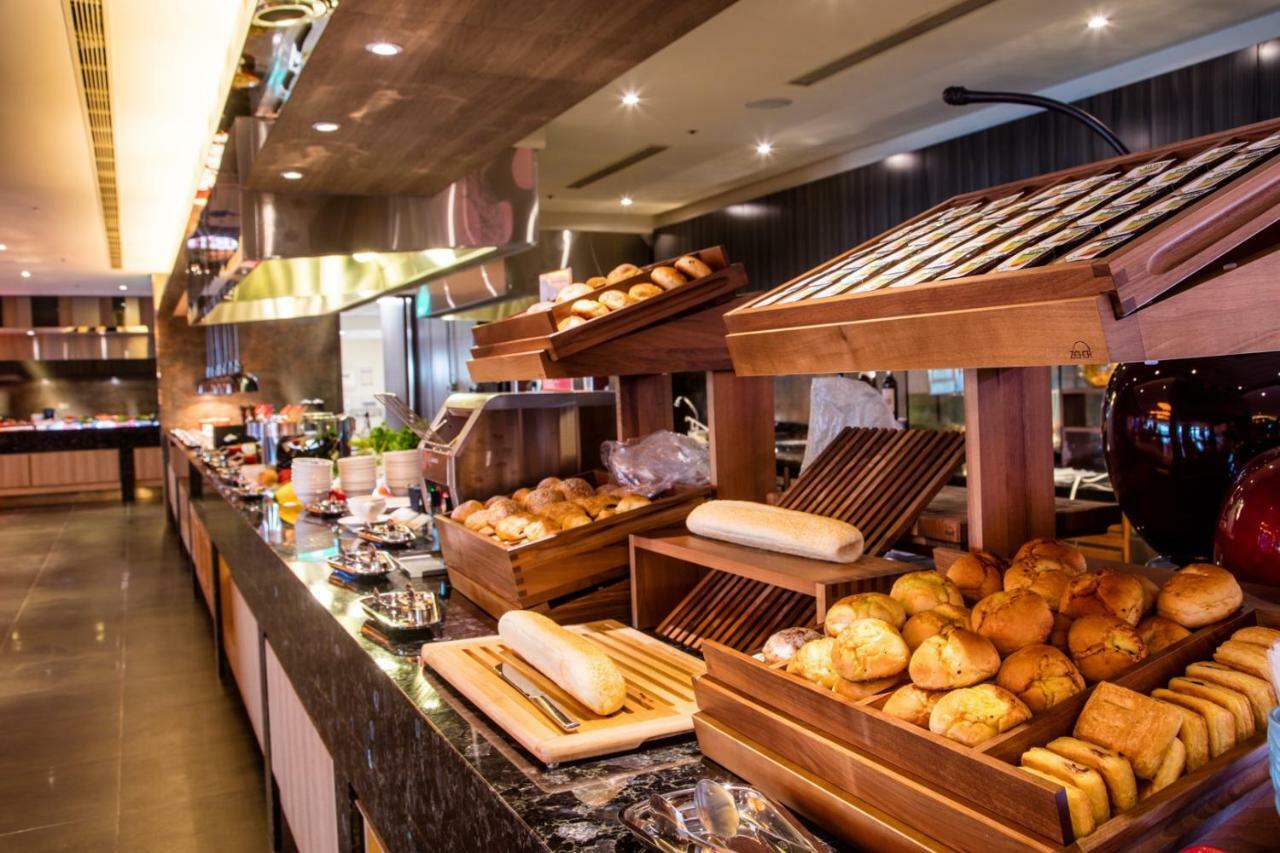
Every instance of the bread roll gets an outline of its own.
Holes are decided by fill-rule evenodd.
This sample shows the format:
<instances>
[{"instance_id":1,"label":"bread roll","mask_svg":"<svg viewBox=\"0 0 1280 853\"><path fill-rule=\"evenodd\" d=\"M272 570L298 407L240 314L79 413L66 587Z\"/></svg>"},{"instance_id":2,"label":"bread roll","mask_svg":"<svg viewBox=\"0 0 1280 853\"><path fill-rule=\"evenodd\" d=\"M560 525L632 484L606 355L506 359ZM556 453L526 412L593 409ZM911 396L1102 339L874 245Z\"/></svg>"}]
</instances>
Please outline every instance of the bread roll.
<instances>
[{"instance_id":1,"label":"bread roll","mask_svg":"<svg viewBox=\"0 0 1280 853\"><path fill-rule=\"evenodd\" d=\"M1143 800L1174 783L1184 773L1186 754L1184 744L1176 738L1167 750L1159 769L1149 782L1143 784L1140 796Z\"/></svg>"},{"instance_id":2,"label":"bread roll","mask_svg":"<svg viewBox=\"0 0 1280 853\"><path fill-rule=\"evenodd\" d=\"M1144 609L1144 592L1142 584L1135 575L1108 569L1087 573L1071 579L1065 587L1059 603L1058 611L1073 618L1091 614L1100 614L1113 616L1134 625L1138 624Z\"/></svg>"},{"instance_id":3,"label":"bread roll","mask_svg":"<svg viewBox=\"0 0 1280 853\"><path fill-rule=\"evenodd\" d=\"M766 641L763 648L762 656L765 663L771 666L779 666L787 663L804 644L815 639L819 639L823 636L811 628L795 627L781 630L771 635Z\"/></svg>"},{"instance_id":4,"label":"bread roll","mask_svg":"<svg viewBox=\"0 0 1280 853\"><path fill-rule=\"evenodd\" d=\"M867 681L892 677L897 675L906 669L910 656L910 652L904 640L893 626L879 619L865 618L856 620L836 636L832 651L832 666L838 675L850 681Z\"/></svg>"},{"instance_id":5,"label":"bread roll","mask_svg":"<svg viewBox=\"0 0 1280 853\"><path fill-rule=\"evenodd\" d=\"M859 701L894 688L902 679L901 674L884 678L864 681L851 681L837 676L836 682L833 688L834 692L851 701Z\"/></svg>"},{"instance_id":6,"label":"bread roll","mask_svg":"<svg viewBox=\"0 0 1280 853\"><path fill-rule=\"evenodd\" d=\"M634 304L636 300L623 291L616 290L602 292L597 295L597 301L606 308L611 311L615 311L626 307L629 305Z\"/></svg>"},{"instance_id":7,"label":"bread roll","mask_svg":"<svg viewBox=\"0 0 1280 853\"><path fill-rule=\"evenodd\" d=\"M1192 695L1161 688L1152 691L1152 697L1168 704L1181 706L1198 714L1204 719L1207 728L1210 758L1215 758L1234 747L1236 743L1235 721L1229 710L1214 702Z\"/></svg>"},{"instance_id":8,"label":"bread roll","mask_svg":"<svg viewBox=\"0 0 1280 853\"><path fill-rule=\"evenodd\" d=\"M1188 628L1198 628L1226 618L1238 610L1243 602L1243 593L1236 579L1229 571L1211 564L1191 564L1178 571L1164 584L1157 600L1158 614Z\"/></svg>"},{"instance_id":9,"label":"bread roll","mask_svg":"<svg viewBox=\"0 0 1280 853\"><path fill-rule=\"evenodd\" d=\"M563 331L578 327L586 323L588 321L582 317L575 314L572 314L561 319L557 323L557 331Z\"/></svg>"},{"instance_id":10,"label":"bread roll","mask_svg":"<svg viewBox=\"0 0 1280 853\"><path fill-rule=\"evenodd\" d=\"M943 604L931 609L919 612L909 618L902 629L903 638L913 651L921 645L925 639L939 633L945 628L951 626L969 629L970 625L970 613L967 609L950 604Z\"/></svg>"},{"instance_id":11,"label":"bread roll","mask_svg":"<svg viewBox=\"0 0 1280 853\"><path fill-rule=\"evenodd\" d=\"M636 301L642 301L653 297L659 295L664 292L663 289L649 282L642 282L631 286L627 292L629 297Z\"/></svg>"},{"instance_id":12,"label":"bread roll","mask_svg":"<svg viewBox=\"0 0 1280 853\"><path fill-rule=\"evenodd\" d=\"M1082 552L1077 548L1067 543L1058 540L1045 538L1036 538L1024 543L1015 554L1012 562L1034 562L1046 568L1057 567L1065 569L1072 577L1087 571L1087 562Z\"/></svg>"},{"instance_id":13,"label":"bread roll","mask_svg":"<svg viewBox=\"0 0 1280 853\"><path fill-rule=\"evenodd\" d=\"M1229 640L1218 647L1214 654L1215 661L1248 674L1265 679L1269 679L1269 671L1266 659L1267 650L1260 646L1237 640Z\"/></svg>"},{"instance_id":14,"label":"bread roll","mask_svg":"<svg viewBox=\"0 0 1280 853\"><path fill-rule=\"evenodd\" d=\"M633 494L624 494L618 500L614 508L617 513L627 512L647 506L651 505L651 500L643 495Z\"/></svg>"},{"instance_id":15,"label":"bread roll","mask_svg":"<svg viewBox=\"0 0 1280 853\"><path fill-rule=\"evenodd\" d=\"M490 526L491 523L488 510L479 510L471 513L465 518L464 525L470 530L475 531L479 531L483 528Z\"/></svg>"},{"instance_id":16,"label":"bread roll","mask_svg":"<svg viewBox=\"0 0 1280 853\"><path fill-rule=\"evenodd\" d=\"M559 522L568 517L586 514L584 508L575 502L570 502L560 501L547 504L541 508L540 514Z\"/></svg>"},{"instance_id":17,"label":"bread roll","mask_svg":"<svg viewBox=\"0 0 1280 853\"><path fill-rule=\"evenodd\" d=\"M1112 811L1117 814L1126 811L1137 804L1137 783L1132 767L1128 761L1117 752L1073 737L1060 737L1046 744L1048 750L1097 771L1103 779L1107 788Z\"/></svg>"},{"instance_id":18,"label":"bread roll","mask_svg":"<svg viewBox=\"0 0 1280 853\"><path fill-rule=\"evenodd\" d=\"M832 666L832 655L835 639L825 637L807 642L793 655L786 668L787 672L795 674L809 681L833 690L839 677Z\"/></svg>"},{"instance_id":19,"label":"bread roll","mask_svg":"<svg viewBox=\"0 0 1280 853\"><path fill-rule=\"evenodd\" d=\"M1182 724L1181 715L1153 698L1105 681L1096 686L1076 721L1073 733L1075 737L1112 749L1128 759L1138 777L1148 779L1155 775L1171 742L1175 739Z\"/></svg>"},{"instance_id":20,"label":"bread roll","mask_svg":"<svg viewBox=\"0 0 1280 853\"><path fill-rule=\"evenodd\" d=\"M1043 644L1050 636L1055 621L1047 601L1029 588L996 592L974 605L970 620L972 629L990 640L1001 653L1008 654L1027 645Z\"/></svg>"},{"instance_id":21,"label":"bread roll","mask_svg":"<svg viewBox=\"0 0 1280 853\"><path fill-rule=\"evenodd\" d=\"M1023 767L1033 769L1075 786L1085 793L1088 799L1095 822L1099 824L1109 819L1111 814L1110 802L1106 785L1101 775L1095 770L1044 748L1035 747L1023 753L1020 762Z\"/></svg>"},{"instance_id":22,"label":"bread roll","mask_svg":"<svg viewBox=\"0 0 1280 853\"><path fill-rule=\"evenodd\" d=\"M1189 630L1170 620L1160 616L1149 616L1138 623L1137 630L1149 652L1153 654L1192 634Z\"/></svg>"},{"instance_id":23,"label":"bread roll","mask_svg":"<svg viewBox=\"0 0 1280 853\"><path fill-rule=\"evenodd\" d=\"M595 518L599 516L601 512L607 509L614 509L619 506L619 499L606 495L598 496L593 494L592 496L575 498L571 503L577 506L590 517Z\"/></svg>"},{"instance_id":24,"label":"bread roll","mask_svg":"<svg viewBox=\"0 0 1280 853\"><path fill-rule=\"evenodd\" d=\"M486 507L491 523L498 523L513 514L521 512L523 508L516 502L508 498L503 498L493 502Z\"/></svg>"},{"instance_id":25,"label":"bread roll","mask_svg":"<svg viewBox=\"0 0 1280 853\"><path fill-rule=\"evenodd\" d=\"M1186 674L1191 677L1228 687L1244 694L1248 697L1253 711L1256 727L1263 731L1267 726L1268 713L1278 704L1269 681L1233 669L1217 662L1196 662L1187 666Z\"/></svg>"},{"instance_id":26,"label":"bread roll","mask_svg":"<svg viewBox=\"0 0 1280 853\"><path fill-rule=\"evenodd\" d=\"M547 489L560 486L563 481L559 478L552 475L541 480L537 485L537 489Z\"/></svg>"},{"instance_id":27,"label":"bread roll","mask_svg":"<svg viewBox=\"0 0 1280 853\"><path fill-rule=\"evenodd\" d=\"M929 726L931 731L970 746L976 746L1030 719L1032 712L1015 696L995 684L980 684L950 691L935 704L931 712Z\"/></svg>"},{"instance_id":28,"label":"bread roll","mask_svg":"<svg viewBox=\"0 0 1280 853\"><path fill-rule=\"evenodd\" d=\"M528 497L532 492L533 490L526 487L522 487L512 492L511 499L513 500L518 504L523 507Z\"/></svg>"},{"instance_id":29,"label":"bread roll","mask_svg":"<svg viewBox=\"0 0 1280 853\"><path fill-rule=\"evenodd\" d=\"M1280 631L1262 626L1249 626L1238 630L1233 633L1231 639L1260 646L1264 648L1269 648L1280 639Z\"/></svg>"},{"instance_id":30,"label":"bread roll","mask_svg":"<svg viewBox=\"0 0 1280 853\"><path fill-rule=\"evenodd\" d=\"M587 279L585 283L593 289L598 289L607 285L609 280L604 276L594 276Z\"/></svg>"},{"instance_id":31,"label":"bread roll","mask_svg":"<svg viewBox=\"0 0 1280 853\"><path fill-rule=\"evenodd\" d=\"M841 521L817 515L747 501L712 500L695 507L686 519L686 527L695 534L755 548L840 563L854 562L862 555L863 535L853 526Z\"/></svg>"},{"instance_id":32,"label":"bread roll","mask_svg":"<svg viewBox=\"0 0 1280 853\"><path fill-rule=\"evenodd\" d=\"M557 489L539 487L528 494L524 503L524 507L535 514L540 514L548 507L554 504L564 502L563 494Z\"/></svg>"},{"instance_id":33,"label":"bread roll","mask_svg":"<svg viewBox=\"0 0 1280 853\"><path fill-rule=\"evenodd\" d=\"M1234 717L1237 740L1252 738L1256 733L1252 707L1246 695L1230 688L1193 678L1183 677L1175 677L1169 681L1168 688L1176 692L1199 697L1216 703L1226 708Z\"/></svg>"},{"instance_id":34,"label":"bread roll","mask_svg":"<svg viewBox=\"0 0 1280 853\"><path fill-rule=\"evenodd\" d=\"M656 266L650 272L650 278L652 282L665 290L670 290L686 283L686 279L683 274L673 267L667 266Z\"/></svg>"},{"instance_id":35,"label":"bread roll","mask_svg":"<svg viewBox=\"0 0 1280 853\"><path fill-rule=\"evenodd\" d=\"M950 604L963 607L963 599L958 589L940 573L935 571L918 571L905 574L897 578L889 594L903 605L909 616L932 608L942 604Z\"/></svg>"},{"instance_id":36,"label":"bread roll","mask_svg":"<svg viewBox=\"0 0 1280 853\"><path fill-rule=\"evenodd\" d=\"M580 497L589 497L595 495L595 488L585 480L577 477L572 477L564 480L558 484L562 491L571 498Z\"/></svg>"},{"instance_id":37,"label":"bread roll","mask_svg":"<svg viewBox=\"0 0 1280 853\"><path fill-rule=\"evenodd\" d=\"M590 319L602 316L610 312L608 308L596 300L592 299L580 298L573 302L570 309L574 315Z\"/></svg>"},{"instance_id":38,"label":"bread roll","mask_svg":"<svg viewBox=\"0 0 1280 853\"><path fill-rule=\"evenodd\" d=\"M1073 621L1071 618L1055 612L1053 627L1048 643L1063 652L1069 654L1069 645L1068 640L1070 627Z\"/></svg>"},{"instance_id":39,"label":"bread roll","mask_svg":"<svg viewBox=\"0 0 1280 853\"><path fill-rule=\"evenodd\" d=\"M1181 705L1166 703L1182 716L1182 724L1177 738L1182 742L1185 750L1187 770L1191 772L1208 762L1210 754L1208 728L1206 721L1200 714Z\"/></svg>"},{"instance_id":40,"label":"bread roll","mask_svg":"<svg viewBox=\"0 0 1280 853\"><path fill-rule=\"evenodd\" d=\"M498 621L498 632L504 643L520 655L551 681L578 700L595 714L608 715L619 711L625 702L627 685L619 669L601 648L589 640L562 628L550 619L536 612L516 610L505 613Z\"/></svg>"},{"instance_id":41,"label":"bread roll","mask_svg":"<svg viewBox=\"0 0 1280 853\"><path fill-rule=\"evenodd\" d=\"M1000 668L1000 657L990 641L974 632L960 628L948 627L938 634L926 639L911 655L908 668L912 682L921 687L934 690L964 687L978 683L994 676Z\"/></svg>"},{"instance_id":42,"label":"bread roll","mask_svg":"<svg viewBox=\"0 0 1280 853\"><path fill-rule=\"evenodd\" d=\"M583 283L572 283L559 291L555 298L556 303L572 302L572 301L586 297L593 293L593 288Z\"/></svg>"},{"instance_id":43,"label":"bread roll","mask_svg":"<svg viewBox=\"0 0 1280 853\"><path fill-rule=\"evenodd\" d=\"M678 271L691 280L695 280L710 275L712 272L711 268L697 257L690 255L686 255L676 260L673 265Z\"/></svg>"},{"instance_id":44,"label":"bread roll","mask_svg":"<svg viewBox=\"0 0 1280 853\"><path fill-rule=\"evenodd\" d=\"M478 500L468 500L454 508L450 513L450 518L455 521L460 522L465 522L468 517L478 511L481 511L484 507Z\"/></svg>"},{"instance_id":45,"label":"bread roll","mask_svg":"<svg viewBox=\"0 0 1280 853\"><path fill-rule=\"evenodd\" d=\"M496 521L494 525L496 536L504 542L514 542L524 539L527 526L535 521L534 516L523 512L514 512Z\"/></svg>"},{"instance_id":46,"label":"bread roll","mask_svg":"<svg viewBox=\"0 0 1280 853\"><path fill-rule=\"evenodd\" d=\"M1016 651L1004 660L997 676L997 683L1017 696L1036 714L1086 689L1084 679L1074 664L1060 650L1048 645L1037 644L1024 647Z\"/></svg>"},{"instance_id":47,"label":"bread roll","mask_svg":"<svg viewBox=\"0 0 1280 853\"><path fill-rule=\"evenodd\" d=\"M565 531L579 527L589 525L592 521L590 517L583 513L567 515L556 520L560 524L561 530Z\"/></svg>"},{"instance_id":48,"label":"bread roll","mask_svg":"<svg viewBox=\"0 0 1280 853\"><path fill-rule=\"evenodd\" d=\"M525 311L526 314L534 314L550 310L554 307L555 302L545 301L539 301L530 306Z\"/></svg>"},{"instance_id":49,"label":"bread roll","mask_svg":"<svg viewBox=\"0 0 1280 853\"><path fill-rule=\"evenodd\" d=\"M1148 651L1134 627L1115 617L1095 614L1082 617L1074 621L1068 633L1068 643L1071 657L1087 680L1093 682L1103 681L1112 678L1148 656Z\"/></svg>"},{"instance_id":50,"label":"bread roll","mask_svg":"<svg viewBox=\"0 0 1280 853\"><path fill-rule=\"evenodd\" d=\"M1002 589L1002 577L1006 566L1000 558L988 551L974 550L961 555L946 569L945 575L960 591L966 603L972 604Z\"/></svg>"},{"instance_id":51,"label":"bread roll","mask_svg":"<svg viewBox=\"0 0 1280 853\"><path fill-rule=\"evenodd\" d=\"M947 692L943 690L927 690L912 684L906 684L896 690L885 702L882 708L883 712L917 726L928 728L932 709Z\"/></svg>"},{"instance_id":52,"label":"bread roll","mask_svg":"<svg viewBox=\"0 0 1280 853\"><path fill-rule=\"evenodd\" d=\"M906 612L900 603L886 594L874 592L866 592L843 597L829 608L824 620L824 630L828 636L837 636L844 628L857 619L866 618L880 619L899 629L906 623Z\"/></svg>"},{"instance_id":53,"label":"bread roll","mask_svg":"<svg viewBox=\"0 0 1280 853\"><path fill-rule=\"evenodd\" d=\"M625 263L617 266L610 271L606 277L606 284L613 284L641 273L641 269L633 264Z\"/></svg>"},{"instance_id":54,"label":"bread roll","mask_svg":"<svg viewBox=\"0 0 1280 853\"><path fill-rule=\"evenodd\" d=\"M1135 574L1143 588L1143 614L1149 613L1155 608L1160 588L1158 584L1150 578L1144 575Z\"/></svg>"},{"instance_id":55,"label":"bread roll","mask_svg":"<svg viewBox=\"0 0 1280 853\"><path fill-rule=\"evenodd\" d=\"M1019 550L1004 577L1004 588L1008 590L1028 588L1044 597L1051 609L1056 610L1068 580L1085 572L1086 564L1083 555L1074 547L1055 540L1035 539L1023 545Z\"/></svg>"},{"instance_id":56,"label":"bread roll","mask_svg":"<svg viewBox=\"0 0 1280 853\"><path fill-rule=\"evenodd\" d=\"M500 495L494 495L488 498L484 503L484 508L487 509L491 508L494 504L511 499L506 495L498 494Z\"/></svg>"},{"instance_id":57,"label":"bread roll","mask_svg":"<svg viewBox=\"0 0 1280 853\"><path fill-rule=\"evenodd\" d=\"M552 520L542 516L538 516L534 521L528 523L524 529L524 536L527 541L536 541L547 538L558 532L560 528L559 524Z\"/></svg>"}]
</instances>

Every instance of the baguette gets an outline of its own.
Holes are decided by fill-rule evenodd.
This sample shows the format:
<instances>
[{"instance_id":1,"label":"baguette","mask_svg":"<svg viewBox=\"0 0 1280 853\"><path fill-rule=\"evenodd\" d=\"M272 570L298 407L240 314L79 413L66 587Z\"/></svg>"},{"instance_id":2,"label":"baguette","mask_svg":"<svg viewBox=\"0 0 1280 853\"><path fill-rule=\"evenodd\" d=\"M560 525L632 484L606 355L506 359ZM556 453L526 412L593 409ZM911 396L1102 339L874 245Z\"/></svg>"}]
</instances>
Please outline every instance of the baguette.
<instances>
[{"instance_id":1,"label":"baguette","mask_svg":"<svg viewBox=\"0 0 1280 853\"><path fill-rule=\"evenodd\" d=\"M1096 828L1096 824L1089 799L1085 793L1075 785L1042 771L1026 766L1019 768L1024 772L1042 779L1060 787L1065 790L1073 834L1076 840L1093 832Z\"/></svg>"},{"instance_id":2,"label":"baguette","mask_svg":"<svg viewBox=\"0 0 1280 853\"><path fill-rule=\"evenodd\" d=\"M1044 748L1035 747L1022 754L1020 763L1024 767L1040 771L1072 784L1081 789L1089 799L1095 822L1101 824L1110 818L1110 808L1106 786L1100 774L1094 769L1073 761Z\"/></svg>"},{"instance_id":3,"label":"baguette","mask_svg":"<svg viewBox=\"0 0 1280 853\"><path fill-rule=\"evenodd\" d=\"M1116 813L1122 813L1137 804L1137 784L1131 764L1115 751L1072 737L1059 737L1046 745L1050 751L1097 771L1102 777L1107 787L1112 809Z\"/></svg>"},{"instance_id":4,"label":"baguette","mask_svg":"<svg viewBox=\"0 0 1280 853\"><path fill-rule=\"evenodd\" d=\"M1173 678L1167 686L1176 692L1197 696L1214 702L1227 708L1235 719L1237 738L1241 740L1252 737L1256 732L1252 708L1246 696L1232 689L1192 678Z\"/></svg>"},{"instance_id":5,"label":"baguette","mask_svg":"<svg viewBox=\"0 0 1280 853\"><path fill-rule=\"evenodd\" d=\"M864 543L863 536L858 529L842 521L818 515L745 501L713 500L699 505L687 516L686 525L691 532L706 537L755 548L837 563L852 563L862 556Z\"/></svg>"},{"instance_id":6,"label":"baguette","mask_svg":"<svg viewBox=\"0 0 1280 853\"><path fill-rule=\"evenodd\" d=\"M1268 713L1277 705L1276 697L1269 682L1255 676L1240 672L1222 664L1213 662L1197 662L1189 665L1186 669L1187 676L1231 688L1245 694L1249 699L1252 706L1256 729L1266 730Z\"/></svg>"},{"instance_id":7,"label":"baguette","mask_svg":"<svg viewBox=\"0 0 1280 853\"><path fill-rule=\"evenodd\" d=\"M1213 702L1194 696L1165 689L1158 689L1152 692L1153 697L1171 704L1177 704L1194 711L1205 719L1208 730L1209 750L1210 758L1215 758L1233 747L1236 743L1234 719L1229 711Z\"/></svg>"},{"instance_id":8,"label":"baguette","mask_svg":"<svg viewBox=\"0 0 1280 853\"><path fill-rule=\"evenodd\" d=\"M566 630L547 617L535 612L515 610L506 612L498 621L498 632L503 641L554 683L566 691L597 715L609 715L621 709L625 701L627 685L619 669L603 650L586 638Z\"/></svg>"}]
</instances>

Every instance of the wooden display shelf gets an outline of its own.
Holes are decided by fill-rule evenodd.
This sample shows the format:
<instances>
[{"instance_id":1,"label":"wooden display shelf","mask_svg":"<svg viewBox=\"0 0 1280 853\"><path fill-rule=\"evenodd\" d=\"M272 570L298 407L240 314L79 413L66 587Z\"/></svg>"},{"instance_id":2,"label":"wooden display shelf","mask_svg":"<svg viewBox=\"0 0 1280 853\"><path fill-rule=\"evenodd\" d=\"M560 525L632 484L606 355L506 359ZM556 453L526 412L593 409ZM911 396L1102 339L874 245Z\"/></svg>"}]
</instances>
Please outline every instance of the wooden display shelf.
<instances>
[{"instance_id":1,"label":"wooden display shelf","mask_svg":"<svg viewBox=\"0 0 1280 853\"><path fill-rule=\"evenodd\" d=\"M700 713L745 737L742 760L731 743L716 741L717 759L734 771L769 772L759 761L757 745L765 742L813 776L911 825L933 827L935 837L957 850L1054 849L1075 843L1076 849L1113 851L1142 848L1142 839L1189 804L1226 793L1237 797L1245 780L1249 788L1266 778L1266 731L1262 731L1082 838L1074 839L1062 789L1015 769L1023 751L1069 733L1093 688L1065 701L996 738L970 748L880 712L888 692L856 702L724 646L709 642L703 649L708 671L695 685ZM1280 625L1280 612L1251 610L1202 629L1115 677L1112 682L1144 694L1161 687L1193 661L1211 660L1214 649L1237 629L1252 624ZM853 843L864 843L857 823L823 824ZM815 792L805 788L785 803L809 815ZM917 815L922 808L931 816L922 822ZM824 798L813 804L825 808Z\"/></svg>"}]
</instances>

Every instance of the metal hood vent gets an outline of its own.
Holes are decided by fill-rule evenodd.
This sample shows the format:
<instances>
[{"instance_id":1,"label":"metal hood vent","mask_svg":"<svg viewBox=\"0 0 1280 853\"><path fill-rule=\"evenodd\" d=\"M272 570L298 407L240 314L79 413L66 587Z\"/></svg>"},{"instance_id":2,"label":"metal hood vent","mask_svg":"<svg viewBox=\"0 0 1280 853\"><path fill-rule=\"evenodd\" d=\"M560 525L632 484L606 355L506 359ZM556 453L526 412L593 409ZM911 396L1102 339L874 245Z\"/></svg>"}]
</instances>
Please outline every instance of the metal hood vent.
<instances>
[{"instance_id":1,"label":"metal hood vent","mask_svg":"<svg viewBox=\"0 0 1280 853\"><path fill-rule=\"evenodd\" d=\"M516 148L432 196L374 196L250 191L244 185L272 123L259 117L235 120L216 184L188 249L188 313L192 323L231 323L313 316L342 310L392 292L424 285L449 296L445 304L459 308L504 297L511 287L503 264L490 262L530 249L537 240L538 208L534 151ZM214 241L236 248L213 259L191 249L193 241Z\"/></svg>"}]
</instances>

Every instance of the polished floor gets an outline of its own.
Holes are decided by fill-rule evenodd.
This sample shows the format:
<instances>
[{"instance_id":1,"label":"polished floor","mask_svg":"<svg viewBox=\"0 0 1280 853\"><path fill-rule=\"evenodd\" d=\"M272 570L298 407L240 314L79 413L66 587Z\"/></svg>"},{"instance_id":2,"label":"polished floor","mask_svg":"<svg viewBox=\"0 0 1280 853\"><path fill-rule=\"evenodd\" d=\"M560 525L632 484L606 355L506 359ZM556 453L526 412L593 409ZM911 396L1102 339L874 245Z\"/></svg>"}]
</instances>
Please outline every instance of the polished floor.
<instances>
[{"instance_id":1,"label":"polished floor","mask_svg":"<svg viewBox=\"0 0 1280 853\"><path fill-rule=\"evenodd\" d=\"M231 687L223 687L215 673L210 618L197 596L160 503L124 507L121 503L0 511L0 720L0 851L170 851L253 851L267 848L262 765L253 736Z\"/></svg>"}]
</instances>

